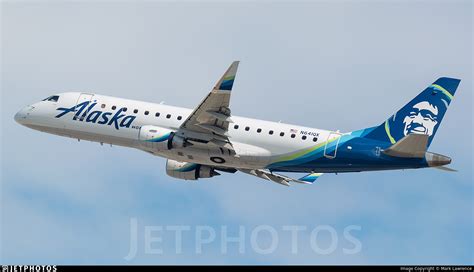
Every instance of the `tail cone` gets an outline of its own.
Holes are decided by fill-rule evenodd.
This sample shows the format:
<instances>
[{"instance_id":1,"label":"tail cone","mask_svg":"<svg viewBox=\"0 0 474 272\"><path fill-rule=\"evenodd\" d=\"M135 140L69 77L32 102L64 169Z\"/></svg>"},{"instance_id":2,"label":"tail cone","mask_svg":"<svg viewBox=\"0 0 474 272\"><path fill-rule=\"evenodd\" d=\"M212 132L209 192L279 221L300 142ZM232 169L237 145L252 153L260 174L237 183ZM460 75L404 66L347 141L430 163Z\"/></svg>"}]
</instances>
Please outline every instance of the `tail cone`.
<instances>
[{"instance_id":1,"label":"tail cone","mask_svg":"<svg viewBox=\"0 0 474 272\"><path fill-rule=\"evenodd\" d=\"M441 166L446 165L451 163L451 159L450 157L434 153L428 152L425 153L425 158L429 166L432 167Z\"/></svg>"}]
</instances>

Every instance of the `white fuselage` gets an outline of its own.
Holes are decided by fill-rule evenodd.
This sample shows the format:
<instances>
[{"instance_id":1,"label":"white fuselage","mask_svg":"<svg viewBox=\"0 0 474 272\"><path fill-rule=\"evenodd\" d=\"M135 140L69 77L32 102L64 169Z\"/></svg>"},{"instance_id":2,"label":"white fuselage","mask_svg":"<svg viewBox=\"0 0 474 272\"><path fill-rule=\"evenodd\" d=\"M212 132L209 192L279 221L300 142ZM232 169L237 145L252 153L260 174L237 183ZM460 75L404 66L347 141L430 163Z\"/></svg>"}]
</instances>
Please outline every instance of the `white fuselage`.
<instances>
[{"instance_id":1,"label":"white fuselage","mask_svg":"<svg viewBox=\"0 0 474 272\"><path fill-rule=\"evenodd\" d=\"M327 141L329 137L333 137L330 131L234 116L228 130L228 135L232 142L236 154L230 154L217 147L196 144L182 149L160 150L154 150L144 146L139 137L141 127L149 125L155 126L176 131L192 112L190 109L94 94L78 93L60 93L58 101L41 101L23 109L14 117L16 121L31 128L45 132L68 137L109 144L135 148L149 152L159 156L179 161L227 167L255 169L264 167L272 162L273 158L312 146L321 142ZM83 101L89 101L96 104L93 108L84 110L84 118L74 118L75 112L66 112L61 118L56 117L62 112L59 108L72 108ZM122 117L109 124L115 113L122 108L127 108L122 113ZM209 159L213 156L225 157L225 163L215 163ZM126 116L131 116L123 122Z\"/></svg>"}]
</instances>

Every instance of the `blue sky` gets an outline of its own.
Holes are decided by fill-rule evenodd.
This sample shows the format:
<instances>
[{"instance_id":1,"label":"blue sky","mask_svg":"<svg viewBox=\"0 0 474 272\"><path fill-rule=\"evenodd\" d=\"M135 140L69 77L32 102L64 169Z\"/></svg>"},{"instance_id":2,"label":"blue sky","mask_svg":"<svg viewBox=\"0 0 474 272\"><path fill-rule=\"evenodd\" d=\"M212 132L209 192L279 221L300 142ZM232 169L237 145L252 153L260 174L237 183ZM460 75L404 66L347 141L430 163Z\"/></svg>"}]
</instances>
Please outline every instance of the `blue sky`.
<instances>
[{"instance_id":1,"label":"blue sky","mask_svg":"<svg viewBox=\"0 0 474 272\"><path fill-rule=\"evenodd\" d=\"M388 264L423 263L458 264L474 262L472 156L473 149L472 72L473 7L471 1L370 1L277 3L237 2L222 3L202 2L34 2L2 2L1 117L1 263L148 263L152 264L187 263L287 263L344 264L351 263ZM14 123L13 114L24 106L61 91L90 91L102 94L194 108L233 60L241 60L231 103L233 114L326 129L348 131L379 124L440 76L461 77L462 83L429 150L453 157L452 167L460 171L453 173L432 169L332 175L325 175L311 186L283 187L242 174L224 174L216 178L192 183L172 179L165 174L165 160L140 151L63 138L31 130ZM231 234L237 234L240 225L249 233L259 225L268 225L278 230L279 246L270 254L257 254L251 247L247 233L244 253L240 254L235 244L229 244L228 253L222 253L220 241L204 246L202 254L195 253L192 232L183 235L183 253L176 254L172 232L163 232L162 255L146 254L141 240L137 257L125 261L129 248L131 218L137 218L141 235L145 226L208 225L219 232L225 225ZM332 254L316 254L309 245L310 230L326 224L334 229L339 237L336 249ZM358 254L344 254L343 248L352 246L342 235L348 225L358 225L362 229L353 233L363 246ZM298 254L291 254L289 234L280 230L285 225L305 226L308 230L300 233ZM269 238L262 234L259 243L268 245ZM321 247L327 247L329 238L322 236Z\"/></svg>"}]
</instances>

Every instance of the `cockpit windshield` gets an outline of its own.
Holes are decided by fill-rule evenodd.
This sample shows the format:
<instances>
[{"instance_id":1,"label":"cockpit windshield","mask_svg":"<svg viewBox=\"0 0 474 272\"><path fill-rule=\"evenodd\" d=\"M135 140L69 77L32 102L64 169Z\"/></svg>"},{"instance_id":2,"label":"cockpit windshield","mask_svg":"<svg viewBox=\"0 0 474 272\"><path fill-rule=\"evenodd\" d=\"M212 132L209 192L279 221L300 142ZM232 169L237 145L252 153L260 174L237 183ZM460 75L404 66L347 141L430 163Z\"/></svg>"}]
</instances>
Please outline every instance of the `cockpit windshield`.
<instances>
[{"instance_id":1,"label":"cockpit windshield","mask_svg":"<svg viewBox=\"0 0 474 272\"><path fill-rule=\"evenodd\" d=\"M43 101L47 101L58 102L59 96L57 95L52 95L54 96L50 96L44 99L43 100Z\"/></svg>"}]
</instances>

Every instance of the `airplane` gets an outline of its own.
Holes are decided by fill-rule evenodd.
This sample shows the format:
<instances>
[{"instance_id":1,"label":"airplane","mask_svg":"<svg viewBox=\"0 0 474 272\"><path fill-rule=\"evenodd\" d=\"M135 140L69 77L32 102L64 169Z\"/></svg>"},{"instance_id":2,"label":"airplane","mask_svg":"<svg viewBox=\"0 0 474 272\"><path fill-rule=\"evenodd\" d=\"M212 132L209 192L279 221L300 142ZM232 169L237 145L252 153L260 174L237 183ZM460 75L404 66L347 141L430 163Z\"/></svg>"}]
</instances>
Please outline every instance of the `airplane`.
<instances>
[{"instance_id":1,"label":"airplane","mask_svg":"<svg viewBox=\"0 0 474 272\"><path fill-rule=\"evenodd\" d=\"M195 180L214 177L223 173L234 173L238 171L286 186L292 183L312 184L324 173L338 173L385 170L412 169L434 167L450 171L456 171L444 165L451 164L451 157L426 151L431 143L460 82L459 79L444 77L438 79L398 111L378 125L345 133L302 126L240 117L231 114L230 99L239 62L234 61L212 89L196 108L192 109L125 99L84 92L69 92L52 95L19 111L14 117L15 121L31 129L66 137L138 149L167 159L166 172L169 176L184 180ZM306 173L302 178L291 178L282 173Z\"/></svg>"}]
</instances>

